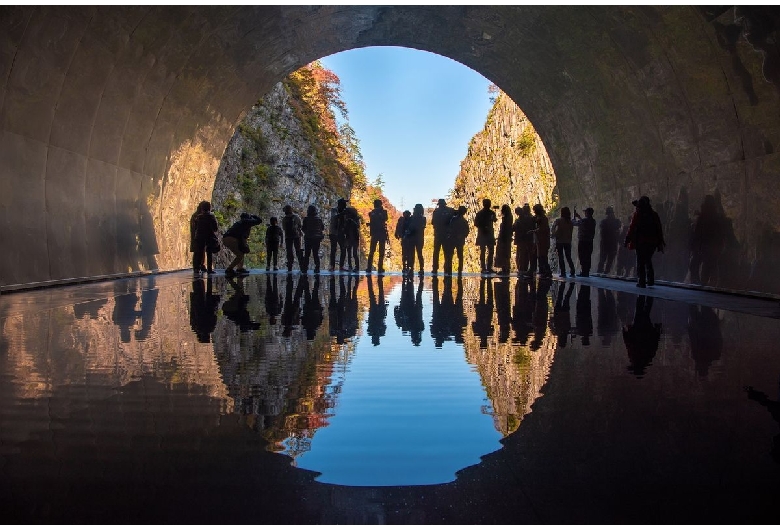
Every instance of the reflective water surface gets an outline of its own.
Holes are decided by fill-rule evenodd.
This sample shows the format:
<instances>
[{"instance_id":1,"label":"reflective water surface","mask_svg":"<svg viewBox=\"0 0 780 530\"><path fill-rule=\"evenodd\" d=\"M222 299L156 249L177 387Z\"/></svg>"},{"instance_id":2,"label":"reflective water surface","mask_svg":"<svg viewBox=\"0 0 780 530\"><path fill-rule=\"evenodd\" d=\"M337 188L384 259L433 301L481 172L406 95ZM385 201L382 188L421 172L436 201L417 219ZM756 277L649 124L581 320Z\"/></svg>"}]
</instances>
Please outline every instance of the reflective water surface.
<instances>
[{"instance_id":1,"label":"reflective water surface","mask_svg":"<svg viewBox=\"0 0 780 530\"><path fill-rule=\"evenodd\" d=\"M456 479L456 473L502 447L500 440L518 431L530 416L544 414L533 432L559 433L553 443L569 445L572 454L616 465L587 442L605 437L635 458L630 466L653 466L678 454L706 454L714 480L726 467L759 481L776 474L780 460L778 328L774 320L565 282L515 279L443 278L263 274L230 279L221 276L157 284L154 277L116 282L113 296L9 313L0 323L0 469L7 479L20 464L45 467L46 473L76 473L84 461L110 469L129 457L142 468L151 464L155 449L199 444L229 418L260 439L268 450L289 455L294 466L319 473L317 480L327 484L384 486L447 483ZM228 437L220 451L233 451Z\"/></svg>"}]
</instances>

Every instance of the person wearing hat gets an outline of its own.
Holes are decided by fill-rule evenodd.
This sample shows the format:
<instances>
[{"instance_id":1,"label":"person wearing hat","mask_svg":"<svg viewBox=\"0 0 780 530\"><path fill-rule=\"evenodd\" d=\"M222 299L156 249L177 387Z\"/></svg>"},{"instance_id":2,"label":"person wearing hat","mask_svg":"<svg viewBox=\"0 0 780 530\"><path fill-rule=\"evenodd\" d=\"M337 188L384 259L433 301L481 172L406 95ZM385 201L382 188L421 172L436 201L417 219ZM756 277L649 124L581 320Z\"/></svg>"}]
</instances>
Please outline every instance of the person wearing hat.
<instances>
[{"instance_id":1,"label":"person wearing hat","mask_svg":"<svg viewBox=\"0 0 780 530\"><path fill-rule=\"evenodd\" d=\"M576 275L582 277L588 277L590 272L593 247L593 241L595 237L596 222L593 217L594 209L588 206L585 210L585 218L581 217L575 207L573 225L578 227L578 257L581 271Z\"/></svg>"},{"instance_id":2,"label":"person wearing hat","mask_svg":"<svg viewBox=\"0 0 780 530\"><path fill-rule=\"evenodd\" d=\"M459 260L458 275L462 275L463 267L463 251L466 239L470 230L469 225L465 218L465 214L468 209L464 206L460 206L448 222L447 229L443 244L444 252L444 269L445 275L452 275L452 263L454 254L456 251Z\"/></svg>"},{"instance_id":3,"label":"person wearing hat","mask_svg":"<svg viewBox=\"0 0 780 530\"><path fill-rule=\"evenodd\" d=\"M619 242L622 223L615 215L613 206L608 206L605 211L606 217L599 223L600 235L600 251L599 262L597 268L597 273L602 274L609 274L618 252Z\"/></svg>"},{"instance_id":4,"label":"person wearing hat","mask_svg":"<svg viewBox=\"0 0 780 530\"><path fill-rule=\"evenodd\" d=\"M370 247L366 272L371 273L374 256L378 245L379 247L379 253L377 261L377 272L381 275L384 271L383 262L385 255L385 242L389 239L387 227L388 215L387 210L385 210L381 199L375 199L373 203L375 208L369 212Z\"/></svg>"},{"instance_id":5,"label":"person wearing hat","mask_svg":"<svg viewBox=\"0 0 780 530\"><path fill-rule=\"evenodd\" d=\"M432 216L431 223L433 227L433 243L432 274L438 274L439 257L449 222L455 212L452 208L447 206L445 199L438 199L437 208L433 211Z\"/></svg>"},{"instance_id":6,"label":"person wearing hat","mask_svg":"<svg viewBox=\"0 0 780 530\"><path fill-rule=\"evenodd\" d=\"M663 251L665 244L662 226L659 216L652 208L648 196L643 196L631 202L635 208L624 243L626 247L636 251L637 275L637 286L641 288L654 285L654 271L652 261L653 254L656 250Z\"/></svg>"}]
</instances>

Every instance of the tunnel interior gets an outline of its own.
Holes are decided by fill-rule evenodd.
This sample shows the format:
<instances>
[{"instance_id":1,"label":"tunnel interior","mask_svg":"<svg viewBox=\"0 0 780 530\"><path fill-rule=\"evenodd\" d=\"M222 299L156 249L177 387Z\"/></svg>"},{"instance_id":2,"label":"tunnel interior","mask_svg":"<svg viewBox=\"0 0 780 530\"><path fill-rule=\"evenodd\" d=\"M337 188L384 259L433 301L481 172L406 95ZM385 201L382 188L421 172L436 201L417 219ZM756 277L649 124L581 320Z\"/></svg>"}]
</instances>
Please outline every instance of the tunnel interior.
<instances>
[{"instance_id":1,"label":"tunnel interior","mask_svg":"<svg viewBox=\"0 0 780 530\"><path fill-rule=\"evenodd\" d=\"M555 169L562 204L592 205L598 213L611 204L623 220L632 212L631 200L647 194L665 222L668 246L659 267L661 280L712 284L730 290L780 294L780 280L772 272L772 263L780 257L780 222L775 214L780 198L777 186L780 101L778 91L777 7L615 6L147 6L123 7L7 6L0 9L0 153L1 228L6 244L0 263L0 287L150 270L170 270L185 267L188 259L188 219L198 201L210 195L221 156L241 117L255 101L291 72L314 59L357 47L392 45L428 51L454 59L492 80L524 110L544 142ZM693 244L699 246L714 279L693 278L689 271ZM703 240L692 238L704 210L716 212Z\"/></svg>"}]
</instances>

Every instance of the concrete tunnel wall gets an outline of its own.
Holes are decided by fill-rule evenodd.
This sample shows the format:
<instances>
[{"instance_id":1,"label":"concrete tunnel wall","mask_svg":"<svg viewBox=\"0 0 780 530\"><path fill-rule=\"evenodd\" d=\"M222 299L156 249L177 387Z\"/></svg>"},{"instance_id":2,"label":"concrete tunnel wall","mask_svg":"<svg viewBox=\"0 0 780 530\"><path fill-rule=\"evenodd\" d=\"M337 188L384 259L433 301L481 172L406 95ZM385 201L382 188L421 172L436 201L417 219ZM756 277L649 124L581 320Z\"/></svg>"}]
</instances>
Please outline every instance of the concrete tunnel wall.
<instances>
[{"instance_id":1,"label":"concrete tunnel wall","mask_svg":"<svg viewBox=\"0 0 780 530\"><path fill-rule=\"evenodd\" d=\"M610 204L624 221L633 209L630 200L646 193L667 220L669 249L658 261L661 279L690 282L688 230L706 195L713 194L722 207L717 274L709 283L732 289L780 293L780 283L771 264L780 258L779 173L780 116L777 8L567 6L361 6L65 7L7 6L0 8L0 232L4 241L0 267L0 287L70 278L188 266L188 220L197 202L210 196L220 158L237 123L254 102L291 71L315 59L352 48L381 45L405 46L445 55L477 71L501 87L528 115L545 143L557 173L561 204L595 207L597 219Z\"/></svg>"}]
</instances>

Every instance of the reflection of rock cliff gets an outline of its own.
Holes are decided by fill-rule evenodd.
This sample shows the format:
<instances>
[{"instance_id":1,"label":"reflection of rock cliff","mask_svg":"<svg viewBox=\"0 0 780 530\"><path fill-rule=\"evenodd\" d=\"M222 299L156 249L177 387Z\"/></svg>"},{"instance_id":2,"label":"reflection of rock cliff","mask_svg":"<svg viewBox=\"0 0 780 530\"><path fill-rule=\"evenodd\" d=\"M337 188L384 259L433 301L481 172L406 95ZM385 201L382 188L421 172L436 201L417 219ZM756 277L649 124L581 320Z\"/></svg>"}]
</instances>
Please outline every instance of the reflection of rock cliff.
<instances>
[{"instance_id":1,"label":"reflection of rock cliff","mask_svg":"<svg viewBox=\"0 0 780 530\"><path fill-rule=\"evenodd\" d=\"M556 336L547 332L546 322L551 302L546 293L539 292L540 296L532 302L534 306L529 313L543 319L545 325L537 328L538 337L521 341L510 339L509 329L513 326L511 308L516 305L517 299L510 303L509 280L494 282L489 280L480 282L469 282L465 284L464 307L469 324L465 331L465 353L467 361L476 366L492 406L492 413L496 430L507 436L518 428L524 416L529 413L535 400L542 395L541 390L547 380L557 347ZM538 340L540 346L533 345Z\"/></svg>"}]
</instances>

